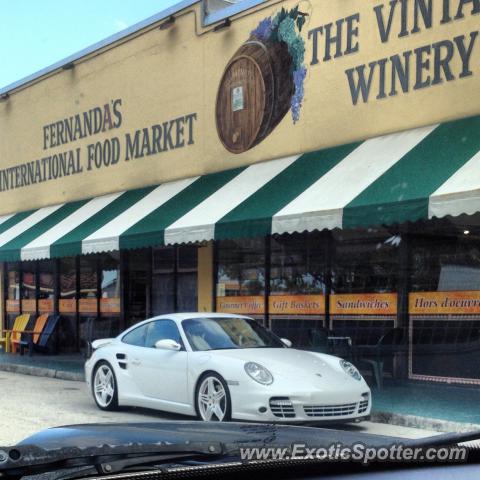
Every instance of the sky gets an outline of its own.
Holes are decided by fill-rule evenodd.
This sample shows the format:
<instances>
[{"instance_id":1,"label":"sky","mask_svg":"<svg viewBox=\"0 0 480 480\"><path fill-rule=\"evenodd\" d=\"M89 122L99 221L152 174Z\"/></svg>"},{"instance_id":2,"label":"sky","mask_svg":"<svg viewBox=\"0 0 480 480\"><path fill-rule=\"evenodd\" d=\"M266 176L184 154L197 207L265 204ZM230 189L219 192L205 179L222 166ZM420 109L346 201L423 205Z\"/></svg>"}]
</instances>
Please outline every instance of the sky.
<instances>
[{"instance_id":1,"label":"sky","mask_svg":"<svg viewBox=\"0 0 480 480\"><path fill-rule=\"evenodd\" d=\"M90 45L153 15L179 2L179 0L85 0L78 1L67 0L0 0L1 11L0 20L0 88L18 80L54 63Z\"/></svg>"}]
</instances>

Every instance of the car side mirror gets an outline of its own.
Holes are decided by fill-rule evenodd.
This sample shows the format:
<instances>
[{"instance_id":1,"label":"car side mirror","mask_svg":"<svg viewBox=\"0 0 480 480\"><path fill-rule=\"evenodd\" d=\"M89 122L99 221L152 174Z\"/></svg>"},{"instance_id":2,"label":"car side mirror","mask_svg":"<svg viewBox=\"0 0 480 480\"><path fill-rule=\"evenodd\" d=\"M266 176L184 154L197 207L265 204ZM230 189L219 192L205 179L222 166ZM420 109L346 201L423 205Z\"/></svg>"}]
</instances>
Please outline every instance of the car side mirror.
<instances>
[{"instance_id":1,"label":"car side mirror","mask_svg":"<svg viewBox=\"0 0 480 480\"><path fill-rule=\"evenodd\" d=\"M283 338L281 338L282 343L288 348L291 348L293 344L292 343L289 339Z\"/></svg>"},{"instance_id":2,"label":"car side mirror","mask_svg":"<svg viewBox=\"0 0 480 480\"><path fill-rule=\"evenodd\" d=\"M181 346L179 343L172 339L160 339L162 340L158 340L155 344L155 348L158 349L177 351L181 350Z\"/></svg>"}]
</instances>

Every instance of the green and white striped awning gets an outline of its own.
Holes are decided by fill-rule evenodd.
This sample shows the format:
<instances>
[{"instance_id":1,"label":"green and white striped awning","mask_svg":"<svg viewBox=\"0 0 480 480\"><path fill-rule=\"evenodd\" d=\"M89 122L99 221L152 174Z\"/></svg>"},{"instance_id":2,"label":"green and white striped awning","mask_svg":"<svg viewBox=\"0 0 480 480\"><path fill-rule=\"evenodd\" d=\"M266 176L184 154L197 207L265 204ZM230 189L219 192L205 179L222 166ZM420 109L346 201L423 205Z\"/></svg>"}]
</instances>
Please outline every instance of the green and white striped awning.
<instances>
[{"instance_id":1,"label":"green and white striped awning","mask_svg":"<svg viewBox=\"0 0 480 480\"><path fill-rule=\"evenodd\" d=\"M480 116L403 132L312 153L275 160L217 173L167 183L156 186L4 216L0 218L0 261L32 260L158 245L178 244L216 239L237 238L338 228L350 228L399 223L449 215L471 214L480 211Z\"/></svg>"}]
</instances>

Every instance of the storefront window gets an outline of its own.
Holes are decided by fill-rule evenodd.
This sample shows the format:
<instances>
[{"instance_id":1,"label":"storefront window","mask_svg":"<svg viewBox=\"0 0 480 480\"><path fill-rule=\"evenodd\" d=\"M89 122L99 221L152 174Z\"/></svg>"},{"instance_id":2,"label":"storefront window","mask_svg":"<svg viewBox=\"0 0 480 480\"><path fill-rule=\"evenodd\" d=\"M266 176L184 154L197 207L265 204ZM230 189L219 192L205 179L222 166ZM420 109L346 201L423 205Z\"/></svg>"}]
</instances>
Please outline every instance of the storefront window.
<instances>
[{"instance_id":1,"label":"storefront window","mask_svg":"<svg viewBox=\"0 0 480 480\"><path fill-rule=\"evenodd\" d=\"M325 299L324 295L326 288L325 276L326 260L326 242L325 237L318 233L298 234L276 236L271 239L271 259L269 312L270 326L275 333L292 341L296 348L309 348L313 346L311 340L313 334L324 327L325 319Z\"/></svg>"},{"instance_id":2,"label":"storefront window","mask_svg":"<svg viewBox=\"0 0 480 480\"><path fill-rule=\"evenodd\" d=\"M59 289L60 293L59 304L59 312L62 314L74 314L77 312L76 291L76 263L74 258L62 258L59 263Z\"/></svg>"},{"instance_id":3,"label":"storefront window","mask_svg":"<svg viewBox=\"0 0 480 480\"><path fill-rule=\"evenodd\" d=\"M36 299L36 285L35 266L35 262L23 262L22 279L22 299Z\"/></svg>"},{"instance_id":4,"label":"storefront window","mask_svg":"<svg viewBox=\"0 0 480 480\"><path fill-rule=\"evenodd\" d=\"M8 300L19 300L20 298L19 265L18 263L7 263L8 288L7 296Z\"/></svg>"},{"instance_id":5,"label":"storefront window","mask_svg":"<svg viewBox=\"0 0 480 480\"><path fill-rule=\"evenodd\" d=\"M265 292L265 239L227 240L218 243L218 269L217 296L252 296L263 295Z\"/></svg>"},{"instance_id":6,"label":"storefront window","mask_svg":"<svg viewBox=\"0 0 480 480\"><path fill-rule=\"evenodd\" d=\"M24 262L22 266L22 285L21 292L22 304L21 308L23 313L36 313L36 281L35 262Z\"/></svg>"},{"instance_id":7,"label":"storefront window","mask_svg":"<svg viewBox=\"0 0 480 480\"><path fill-rule=\"evenodd\" d=\"M176 310L179 312L189 312L196 311L198 303L197 296L197 254L198 248L195 246L183 246L177 248L177 301Z\"/></svg>"},{"instance_id":8,"label":"storefront window","mask_svg":"<svg viewBox=\"0 0 480 480\"><path fill-rule=\"evenodd\" d=\"M38 262L38 278L39 286L38 307L39 313L53 313L54 309L54 288L55 282L54 269L55 269L53 260L47 260Z\"/></svg>"},{"instance_id":9,"label":"storefront window","mask_svg":"<svg viewBox=\"0 0 480 480\"><path fill-rule=\"evenodd\" d=\"M150 312L150 280L151 258L149 249L140 249L127 252L128 258L128 287L126 291L127 296L126 303L127 312L126 316L127 326L131 325L147 318L148 312Z\"/></svg>"},{"instance_id":10,"label":"storefront window","mask_svg":"<svg viewBox=\"0 0 480 480\"><path fill-rule=\"evenodd\" d=\"M399 250L403 239L395 230L371 229L367 231L332 231L334 250L332 268L332 289L329 301L330 322L329 327L332 336L347 337L356 345L375 345L381 337L391 331L396 326L398 301L397 294L399 275ZM389 365L385 367L388 371L393 366Z\"/></svg>"},{"instance_id":11,"label":"storefront window","mask_svg":"<svg viewBox=\"0 0 480 480\"><path fill-rule=\"evenodd\" d=\"M480 243L478 237L473 238L468 234L461 234L454 237L438 236L418 237L413 239L410 258L411 286L412 291L461 291L480 290Z\"/></svg>"},{"instance_id":12,"label":"storefront window","mask_svg":"<svg viewBox=\"0 0 480 480\"><path fill-rule=\"evenodd\" d=\"M97 274L96 259L92 258L81 258L80 265L80 298L96 298L97 294Z\"/></svg>"},{"instance_id":13,"label":"storefront window","mask_svg":"<svg viewBox=\"0 0 480 480\"><path fill-rule=\"evenodd\" d=\"M431 222L417 229L412 237L409 268L411 288L409 296L409 324L411 335L409 366L409 377L416 380L432 380L451 382L460 379L479 380L480 376L475 366L479 363L480 340L480 238L472 232L469 226L459 228L445 219Z\"/></svg>"},{"instance_id":14,"label":"storefront window","mask_svg":"<svg viewBox=\"0 0 480 480\"><path fill-rule=\"evenodd\" d=\"M400 235L393 232L371 230L367 232L357 232L339 231L333 233L335 247L334 262L332 268L332 293L380 293L397 291L399 264L398 250L402 239Z\"/></svg>"},{"instance_id":15,"label":"storefront window","mask_svg":"<svg viewBox=\"0 0 480 480\"><path fill-rule=\"evenodd\" d=\"M80 273L79 312L82 314L97 314L97 261L96 257L82 257L80 260Z\"/></svg>"},{"instance_id":16,"label":"storefront window","mask_svg":"<svg viewBox=\"0 0 480 480\"><path fill-rule=\"evenodd\" d=\"M319 234L314 233L307 235L297 234L280 236L272 238L271 245L270 295L276 295L320 294L325 292L325 253L324 242Z\"/></svg>"},{"instance_id":17,"label":"storefront window","mask_svg":"<svg viewBox=\"0 0 480 480\"><path fill-rule=\"evenodd\" d=\"M76 284L77 280L76 263L75 258L63 258L59 260L59 291L58 308L62 319L61 324L62 328L60 329L62 349L69 351L77 349L79 340L78 336L77 311L77 299Z\"/></svg>"},{"instance_id":18,"label":"storefront window","mask_svg":"<svg viewBox=\"0 0 480 480\"><path fill-rule=\"evenodd\" d=\"M6 310L7 316L7 327L9 328L15 317L20 311L20 264L16 262L15 263L11 262L6 264L7 276Z\"/></svg>"},{"instance_id":19,"label":"storefront window","mask_svg":"<svg viewBox=\"0 0 480 480\"><path fill-rule=\"evenodd\" d=\"M59 263L60 271L60 299L70 300L76 298L76 263L74 258L62 258Z\"/></svg>"},{"instance_id":20,"label":"storefront window","mask_svg":"<svg viewBox=\"0 0 480 480\"><path fill-rule=\"evenodd\" d=\"M101 297L100 304L101 312L107 314L120 314L120 271L119 252L115 253L102 256L101 261L102 268L101 271L102 276L101 285Z\"/></svg>"},{"instance_id":21,"label":"storefront window","mask_svg":"<svg viewBox=\"0 0 480 480\"><path fill-rule=\"evenodd\" d=\"M220 312L245 314L263 317L265 310L265 238L257 239L227 240L218 242L218 253L216 299L216 310Z\"/></svg>"},{"instance_id":22,"label":"storefront window","mask_svg":"<svg viewBox=\"0 0 480 480\"><path fill-rule=\"evenodd\" d=\"M162 247L153 249L152 268L153 272L152 279L152 311L153 315L159 315L175 311L175 247Z\"/></svg>"},{"instance_id":23,"label":"storefront window","mask_svg":"<svg viewBox=\"0 0 480 480\"><path fill-rule=\"evenodd\" d=\"M117 335L120 330L121 299L120 292L121 285L120 278L120 255L118 251L113 253L103 254L99 256L101 278L100 289L100 316L96 319L91 337L97 338L110 337Z\"/></svg>"},{"instance_id":24,"label":"storefront window","mask_svg":"<svg viewBox=\"0 0 480 480\"><path fill-rule=\"evenodd\" d=\"M197 246L183 246L181 247L163 247L153 249L152 266L152 311L153 315L157 315L174 312L197 311Z\"/></svg>"}]
</instances>

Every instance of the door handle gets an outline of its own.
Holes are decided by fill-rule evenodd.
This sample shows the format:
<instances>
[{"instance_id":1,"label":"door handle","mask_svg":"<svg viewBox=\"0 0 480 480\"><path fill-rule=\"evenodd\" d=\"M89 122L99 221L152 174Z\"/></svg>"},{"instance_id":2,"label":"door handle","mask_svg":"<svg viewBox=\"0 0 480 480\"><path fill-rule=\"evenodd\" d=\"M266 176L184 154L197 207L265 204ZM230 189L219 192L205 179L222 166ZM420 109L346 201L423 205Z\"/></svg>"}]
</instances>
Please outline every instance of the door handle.
<instances>
[{"instance_id":1,"label":"door handle","mask_svg":"<svg viewBox=\"0 0 480 480\"><path fill-rule=\"evenodd\" d=\"M137 366L139 366L141 363L142 362L138 359L134 359L131 361L132 365Z\"/></svg>"}]
</instances>

